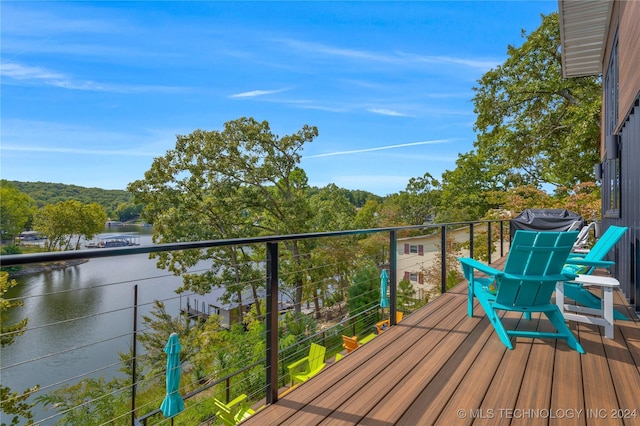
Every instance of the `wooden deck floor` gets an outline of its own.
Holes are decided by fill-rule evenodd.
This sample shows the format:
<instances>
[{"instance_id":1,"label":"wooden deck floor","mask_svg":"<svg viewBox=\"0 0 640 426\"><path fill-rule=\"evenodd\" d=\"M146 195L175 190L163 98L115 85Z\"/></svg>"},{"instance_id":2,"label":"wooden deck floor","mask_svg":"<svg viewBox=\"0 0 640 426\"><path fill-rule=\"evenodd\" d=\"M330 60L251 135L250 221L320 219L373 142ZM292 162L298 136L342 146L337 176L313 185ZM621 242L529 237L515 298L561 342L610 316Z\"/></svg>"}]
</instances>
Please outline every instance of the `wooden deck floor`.
<instances>
[{"instance_id":1,"label":"wooden deck floor","mask_svg":"<svg viewBox=\"0 0 640 426\"><path fill-rule=\"evenodd\" d=\"M587 354L583 355L570 349L564 341L517 338L514 350L508 350L499 340L481 308L477 305L473 319L466 314L466 284L461 284L333 365L328 366L319 374L280 398L278 402L261 410L242 425L314 425L318 424L415 425L511 424L516 425L616 425L640 425L640 321L616 321L615 339L605 339L602 327L569 322ZM548 329L551 323L536 316L530 322L508 314L503 320L507 324L524 329ZM636 317L619 293L615 295L616 308Z\"/></svg>"}]
</instances>

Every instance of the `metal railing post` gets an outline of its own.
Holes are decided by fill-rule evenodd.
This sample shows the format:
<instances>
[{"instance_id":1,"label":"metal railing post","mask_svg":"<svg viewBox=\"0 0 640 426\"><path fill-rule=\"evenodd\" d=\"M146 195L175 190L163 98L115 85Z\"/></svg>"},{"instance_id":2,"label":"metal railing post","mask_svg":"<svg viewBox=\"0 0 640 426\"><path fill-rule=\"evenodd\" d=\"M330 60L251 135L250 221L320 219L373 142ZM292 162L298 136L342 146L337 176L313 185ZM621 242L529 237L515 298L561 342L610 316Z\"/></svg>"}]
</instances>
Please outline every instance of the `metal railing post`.
<instances>
[{"instance_id":1,"label":"metal railing post","mask_svg":"<svg viewBox=\"0 0 640 426\"><path fill-rule=\"evenodd\" d=\"M278 295L279 291L278 286L278 243L268 242L266 245L267 256L266 273L266 403L271 404L277 402L278 398Z\"/></svg>"},{"instance_id":2,"label":"metal railing post","mask_svg":"<svg viewBox=\"0 0 640 426\"><path fill-rule=\"evenodd\" d=\"M397 237L395 230L390 231L389 250L389 274L390 296L390 326L396 325L397 296L397 281L396 277L397 271L397 256L396 243Z\"/></svg>"},{"instance_id":3,"label":"metal railing post","mask_svg":"<svg viewBox=\"0 0 640 426\"><path fill-rule=\"evenodd\" d=\"M504 257L504 223L501 219L500 224L500 256L503 257Z\"/></svg>"},{"instance_id":4,"label":"metal railing post","mask_svg":"<svg viewBox=\"0 0 640 426\"><path fill-rule=\"evenodd\" d=\"M487 264L491 264L492 256L491 257L492 251L492 230L491 221L487 222L487 240L488 260Z\"/></svg>"},{"instance_id":5,"label":"metal railing post","mask_svg":"<svg viewBox=\"0 0 640 426\"><path fill-rule=\"evenodd\" d=\"M137 283L134 287L134 306L133 315L132 358L131 362L132 364L132 371L131 400L131 424L135 426L136 420L135 410L136 408L136 396L137 374L137 319L138 297L138 286Z\"/></svg>"},{"instance_id":6,"label":"metal railing post","mask_svg":"<svg viewBox=\"0 0 640 426\"><path fill-rule=\"evenodd\" d=\"M441 292L442 294L446 293L447 275L447 261L446 263L447 251L446 247L447 235L446 226L442 225L441 228Z\"/></svg>"},{"instance_id":7,"label":"metal railing post","mask_svg":"<svg viewBox=\"0 0 640 426\"><path fill-rule=\"evenodd\" d=\"M470 232L469 236L470 248L470 253L469 257L474 258L474 224L472 223L470 223Z\"/></svg>"}]
</instances>

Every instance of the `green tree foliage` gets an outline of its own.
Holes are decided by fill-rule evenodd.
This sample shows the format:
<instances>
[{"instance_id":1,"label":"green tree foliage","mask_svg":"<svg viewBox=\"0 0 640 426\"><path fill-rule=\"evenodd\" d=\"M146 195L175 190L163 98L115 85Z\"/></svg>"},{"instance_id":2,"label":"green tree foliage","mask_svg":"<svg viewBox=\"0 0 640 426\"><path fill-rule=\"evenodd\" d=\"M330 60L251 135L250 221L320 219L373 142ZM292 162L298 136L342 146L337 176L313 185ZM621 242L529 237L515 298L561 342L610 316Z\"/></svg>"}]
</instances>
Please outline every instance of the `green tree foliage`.
<instances>
[{"instance_id":1,"label":"green tree foliage","mask_svg":"<svg viewBox=\"0 0 640 426\"><path fill-rule=\"evenodd\" d=\"M348 290L349 295L348 304L350 316L355 316L374 307L380 303L380 273L378 268L373 264L365 264L359 268L353 276L352 283ZM356 331L360 331L369 324L372 324L377 316L377 311L371 311L371 313L363 316L358 316Z\"/></svg>"},{"instance_id":2,"label":"green tree foliage","mask_svg":"<svg viewBox=\"0 0 640 426\"><path fill-rule=\"evenodd\" d=\"M298 166L303 145L317 137L317 129L306 125L295 134L278 137L272 133L266 121L259 122L251 118L242 118L225 123L223 131L196 131L186 136L178 136L175 149L168 151L164 157L156 158L143 179L133 182L128 187L135 195L135 201L146 205L142 216L154 225L154 242L193 241L212 239L224 239L269 234L293 234L307 231L312 214L305 191L308 187L305 173ZM184 276L183 288L203 293L215 286L225 287L229 301L233 298L242 306L242 291L248 284L255 300L258 300L258 288L264 281L258 279L251 251L241 247L228 247L197 251L163 253L158 264ZM296 289L296 311L300 312L303 278L299 265L304 254L299 251L297 242L285 243L287 253L281 264L293 272L283 271L284 282ZM185 273L187 269L205 259L213 259L213 266L209 272L196 275Z\"/></svg>"},{"instance_id":3,"label":"green tree foliage","mask_svg":"<svg viewBox=\"0 0 640 426\"><path fill-rule=\"evenodd\" d=\"M446 256L445 260L446 264L446 289L449 289L458 284L464 279L458 259L461 254L460 247L455 238L452 231L448 231L446 237ZM433 286L428 299L436 298L441 292L442 277L441 273L443 265L442 250L442 245L439 243L434 244L437 248L435 257L431 265L422 269L422 273L425 281Z\"/></svg>"},{"instance_id":4,"label":"green tree foliage","mask_svg":"<svg viewBox=\"0 0 640 426\"><path fill-rule=\"evenodd\" d=\"M383 197L379 196L367 191L359 190L352 190L341 188L336 187L339 192L346 197L351 204L356 208L361 208L367 201L371 201L382 202ZM320 192L323 188L314 187L310 187L307 191L309 197L310 197Z\"/></svg>"},{"instance_id":5,"label":"green tree foliage","mask_svg":"<svg viewBox=\"0 0 640 426\"><path fill-rule=\"evenodd\" d=\"M358 229L367 229L374 228L378 227L378 210L380 206L380 202L373 200L367 200L361 208L357 210L356 216L354 220L355 228Z\"/></svg>"},{"instance_id":6,"label":"green tree foliage","mask_svg":"<svg viewBox=\"0 0 640 426\"><path fill-rule=\"evenodd\" d=\"M303 298L313 302L316 318L320 318L320 308L327 305L328 300L343 300L348 286L349 278L354 269L355 262L353 254L356 250L358 238L346 236L320 240L306 240L300 244L306 254L303 261L308 272L303 279L305 284ZM309 198L309 204L314 213L309 231L317 232L349 229L353 228L356 209L347 197L344 191L331 183L317 192Z\"/></svg>"},{"instance_id":7,"label":"green tree foliage","mask_svg":"<svg viewBox=\"0 0 640 426\"><path fill-rule=\"evenodd\" d=\"M400 220L403 224L412 225L420 225L431 221L435 216L441 195L440 184L432 175L427 172L422 177L410 179L405 190L390 196L388 201L398 206L399 210Z\"/></svg>"},{"instance_id":8,"label":"green tree foliage","mask_svg":"<svg viewBox=\"0 0 640 426\"><path fill-rule=\"evenodd\" d=\"M73 200L68 200L51 205L47 205L35 213L33 226L34 230L38 232L47 238L45 249L49 251L58 250L67 250L80 249L81 238L91 239L97 234L102 231L107 217L102 207L96 203L86 204Z\"/></svg>"},{"instance_id":9,"label":"green tree foliage","mask_svg":"<svg viewBox=\"0 0 640 426\"><path fill-rule=\"evenodd\" d=\"M17 189L14 185L5 180L0 180L0 230L2 240L8 240L13 241L15 237L25 230L25 227L31 219L33 214L34 200L26 194Z\"/></svg>"},{"instance_id":10,"label":"green tree foliage","mask_svg":"<svg viewBox=\"0 0 640 426\"><path fill-rule=\"evenodd\" d=\"M74 200L87 204L92 203L100 204L107 213L111 216L118 206L123 203L131 203L134 195L124 190L110 190L98 188L89 188L73 185L59 183L10 181L14 186L35 200L37 207L40 208L48 204L55 204L63 201Z\"/></svg>"},{"instance_id":11,"label":"green tree foliage","mask_svg":"<svg viewBox=\"0 0 640 426\"><path fill-rule=\"evenodd\" d=\"M474 220L482 217L488 209L496 206L487 199L487 192L503 190L509 185L504 179L507 174L506 167L499 164L495 166L490 160L471 150L471 153L459 154L454 171L444 171L441 197L436 222L441 223Z\"/></svg>"},{"instance_id":12,"label":"green tree foliage","mask_svg":"<svg viewBox=\"0 0 640 426\"><path fill-rule=\"evenodd\" d=\"M174 332L178 334L182 346L180 354L181 362L191 360L197 350L197 346L192 341L198 333L202 331L202 323L197 323L191 327L186 318L178 316L174 317L167 312L164 303L155 300L149 315L143 315L142 320L145 331L138 336L138 340L145 349L145 364L151 376L155 376L164 379L161 373L165 371L166 363L166 355L164 352L164 348L170 335Z\"/></svg>"},{"instance_id":13,"label":"green tree foliage","mask_svg":"<svg viewBox=\"0 0 640 426\"><path fill-rule=\"evenodd\" d=\"M87 378L74 385L66 385L49 393L35 399L41 404L64 414L58 419L58 424L70 425L113 424L113 419L119 418L125 409L128 398L127 389L130 384L124 379L117 378L107 381L104 377L98 378Z\"/></svg>"},{"instance_id":14,"label":"green tree foliage","mask_svg":"<svg viewBox=\"0 0 640 426\"><path fill-rule=\"evenodd\" d=\"M113 213L118 220L122 222L126 222L138 218L141 214L144 206L140 204L136 204L129 202L125 203L120 203L114 211Z\"/></svg>"},{"instance_id":15,"label":"green tree foliage","mask_svg":"<svg viewBox=\"0 0 640 426\"><path fill-rule=\"evenodd\" d=\"M600 132L601 98L601 82L599 77L585 77L566 79L562 77L559 24L557 12L542 17L541 27L527 35L523 30L522 36L526 39L521 47L507 46L508 59L501 65L485 74L480 80L473 99L477 116L475 129L480 132L476 145L484 160L497 164L509 165L511 173L523 175L524 183L560 185L571 188L578 183L592 180L593 165L599 161L598 153Z\"/></svg>"},{"instance_id":16,"label":"green tree foliage","mask_svg":"<svg viewBox=\"0 0 640 426\"><path fill-rule=\"evenodd\" d=\"M397 302L400 307L414 307L414 303L416 295L416 290L413 286L410 281L404 278L398 283L397 294Z\"/></svg>"},{"instance_id":17,"label":"green tree foliage","mask_svg":"<svg viewBox=\"0 0 640 426\"><path fill-rule=\"evenodd\" d=\"M313 216L311 230L319 232L353 229L354 224L354 220L356 216L356 209L342 190L333 184L329 184L310 197L309 198L310 207L315 214Z\"/></svg>"},{"instance_id":18,"label":"green tree foliage","mask_svg":"<svg viewBox=\"0 0 640 426\"><path fill-rule=\"evenodd\" d=\"M12 391L9 387L0 384L0 411L3 413L1 426L21 424L21 418L28 424L33 424L33 415L30 410L35 406L27 401L30 395L38 390L39 386L37 385L20 393ZM23 334L27 327L28 319L26 318L14 324L7 324L7 316L10 310L17 306L21 306L22 302L4 298L6 293L18 283L14 280L9 280L7 272L0 272L0 339L1 347L7 346L12 344L17 336Z\"/></svg>"}]
</instances>

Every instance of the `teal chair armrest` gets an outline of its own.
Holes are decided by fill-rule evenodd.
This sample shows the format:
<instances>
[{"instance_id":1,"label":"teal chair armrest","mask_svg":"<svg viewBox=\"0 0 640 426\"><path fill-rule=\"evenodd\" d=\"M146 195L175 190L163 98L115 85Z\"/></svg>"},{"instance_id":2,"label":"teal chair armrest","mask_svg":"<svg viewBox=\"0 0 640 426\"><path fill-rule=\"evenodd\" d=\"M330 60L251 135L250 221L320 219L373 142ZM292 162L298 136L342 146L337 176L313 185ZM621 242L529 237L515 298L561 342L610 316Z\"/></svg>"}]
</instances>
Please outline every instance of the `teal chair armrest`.
<instances>
[{"instance_id":1,"label":"teal chair armrest","mask_svg":"<svg viewBox=\"0 0 640 426\"><path fill-rule=\"evenodd\" d=\"M497 276L503 276L504 272L487 265L476 260L472 258L459 258L458 260L460 261L464 268L471 268L476 269L488 275L499 277Z\"/></svg>"},{"instance_id":2,"label":"teal chair armrest","mask_svg":"<svg viewBox=\"0 0 640 426\"><path fill-rule=\"evenodd\" d=\"M588 260L581 258L570 258L565 261L566 264L581 265L596 267L607 268L616 264L612 261L604 261Z\"/></svg>"}]
</instances>

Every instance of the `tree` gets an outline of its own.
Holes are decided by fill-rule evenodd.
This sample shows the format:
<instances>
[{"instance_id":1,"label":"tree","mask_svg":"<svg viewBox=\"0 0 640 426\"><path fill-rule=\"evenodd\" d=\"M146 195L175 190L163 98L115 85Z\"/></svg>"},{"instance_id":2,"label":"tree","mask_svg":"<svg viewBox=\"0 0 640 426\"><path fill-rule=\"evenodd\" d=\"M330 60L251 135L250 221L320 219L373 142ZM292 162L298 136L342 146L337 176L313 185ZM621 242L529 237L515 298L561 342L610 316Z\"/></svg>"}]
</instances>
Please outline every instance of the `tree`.
<instances>
[{"instance_id":1,"label":"tree","mask_svg":"<svg viewBox=\"0 0 640 426\"><path fill-rule=\"evenodd\" d=\"M101 205L110 216L113 211L120 203L131 202L133 195L123 190L108 190L97 188L89 188L73 185L69 185L60 183L34 182L9 181L9 183L25 194L34 199L38 209L48 204L55 204L62 201L72 200L76 200L86 204L93 203L97 203Z\"/></svg>"},{"instance_id":2,"label":"tree","mask_svg":"<svg viewBox=\"0 0 640 426\"><path fill-rule=\"evenodd\" d=\"M361 330L374 321L369 321L371 315L377 315L377 312L364 316L358 314L364 312L380 303L380 273L377 267L371 263L360 267L353 277L352 284L348 289L349 297L348 299L349 313L351 317L358 316L357 324L357 328Z\"/></svg>"},{"instance_id":3,"label":"tree","mask_svg":"<svg viewBox=\"0 0 640 426\"><path fill-rule=\"evenodd\" d=\"M125 203L120 203L114 211L114 215L115 214L119 221L125 222L139 217L142 211L143 207L141 204L136 204L127 202Z\"/></svg>"},{"instance_id":4,"label":"tree","mask_svg":"<svg viewBox=\"0 0 640 426\"><path fill-rule=\"evenodd\" d=\"M316 318L320 317L320 306L327 306L326 299L334 295L328 293L333 289L341 295L337 299L342 300L346 291L348 279L355 267L354 255L357 245L357 237L349 236L342 237L308 240L300 242L306 254L304 261L307 272L304 297L313 301ZM309 198L309 204L314 214L311 223L310 232L318 232L349 229L353 228L356 209L346 196L345 192L332 183L317 192Z\"/></svg>"},{"instance_id":5,"label":"tree","mask_svg":"<svg viewBox=\"0 0 640 426\"><path fill-rule=\"evenodd\" d=\"M128 398L127 390L130 384L126 380L119 378L115 378L108 381L103 377L97 378L86 378L73 385L65 385L49 393L36 398L37 402L41 403L46 407L50 407L63 414L57 423L68 425L104 424L112 423L125 409Z\"/></svg>"},{"instance_id":6,"label":"tree","mask_svg":"<svg viewBox=\"0 0 640 426\"><path fill-rule=\"evenodd\" d=\"M457 242L452 232L447 232L446 239L446 256L445 260L446 264L446 289L449 289L458 284L464 279L458 259L461 253ZM422 269L422 273L426 282L430 283L433 286L429 292L429 298L432 299L441 293L441 284L443 260L442 257L442 245L438 243L434 245L438 248L435 257L431 265Z\"/></svg>"},{"instance_id":7,"label":"tree","mask_svg":"<svg viewBox=\"0 0 640 426\"><path fill-rule=\"evenodd\" d=\"M452 171L445 171L442 176L443 181L440 202L436 222L442 223L475 220L482 217L488 209L498 207L486 198L489 191L502 191L510 186L508 168L500 163L496 164L489 159L474 151L467 153L459 154L456 164L456 168Z\"/></svg>"},{"instance_id":8,"label":"tree","mask_svg":"<svg viewBox=\"0 0 640 426\"><path fill-rule=\"evenodd\" d=\"M356 216L354 220L355 228L358 229L367 229L374 228L378 226L378 210L380 205L376 200L368 199L361 208L357 210Z\"/></svg>"},{"instance_id":9,"label":"tree","mask_svg":"<svg viewBox=\"0 0 640 426\"><path fill-rule=\"evenodd\" d=\"M416 295L416 290L411 282L405 278L404 278L398 283L397 302L400 307L415 307L414 303Z\"/></svg>"},{"instance_id":10,"label":"tree","mask_svg":"<svg viewBox=\"0 0 640 426\"><path fill-rule=\"evenodd\" d=\"M10 425L16 425L20 423L20 418L26 419L27 424L33 424L33 415L30 409L35 405L26 401L34 393L40 388L37 385L20 393L14 392L8 387L0 384L0 411L8 417L3 417L2 426L6 425L5 420L12 416ZM22 302L9 299L5 299L5 294L18 283L14 280L9 280L7 272L0 272L0 342L2 347L7 346L12 344L17 336L23 334L27 327L28 319L26 318L14 324L7 324L6 319L9 310L17 306L21 306Z\"/></svg>"},{"instance_id":11,"label":"tree","mask_svg":"<svg viewBox=\"0 0 640 426\"><path fill-rule=\"evenodd\" d=\"M62 250L80 249L81 238L90 239L103 230L107 216L102 207L98 203L85 204L75 200L68 200L51 205L46 205L35 213L33 228L47 238L45 249L51 251L55 249Z\"/></svg>"},{"instance_id":12,"label":"tree","mask_svg":"<svg viewBox=\"0 0 640 426\"><path fill-rule=\"evenodd\" d=\"M163 157L156 158L143 179L132 183L127 188L135 194L135 201L144 204L143 217L154 225L154 242L194 241L209 239L226 239L262 235L293 234L306 231L312 214L304 191L308 188L305 172L298 167L303 145L317 137L317 129L306 125L295 134L278 137L271 132L268 122L258 122L252 118L242 118L225 123L223 131L195 131L189 135L177 137L176 146ZM225 288L226 297L242 306L242 290L248 287L252 293L254 300L258 300L258 288L264 284L256 270L258 259L245 247L230 246L202 251L189 251L165 253L159 256L159 265L183 276L184 282L182 288L204 293L214 286ZM301 261L298 242L285 243L288 258L282 258L283 267L290 266L291 274L283 273L284 281L295 289L295 304L297 313L301 310L303 274L298 266ZM187 273L188 268L203 260L213 259L211 270L196 275Z\"/></svg>"},{"instance_id":13,"label":"tree","mask_svg":"<svg viewBox=\"0 0 640 426\"><path fill-rule=\"evenodd\" d=\"M25 225L31 220L35 203L33 199L24 193L20 191L13 185L3 179L0 183L0 236L2 240L9 240L13 242L15 238L25 229Z\"/></svg>"},{"instance_id":14,"label":"tree","mask_svg":"<svg viewBox=\"0 0 640 426\"><path fill-rule=\"evenodd\" d=\"M410 225L421 225L433 219L436 213L439 202L440 194L440 183L428 172L421 177L410 179L405 190L391 196L392 202L398 205L401 217L403 222Z\"/></svg>"},{"instance_id":15,"label":"tree","mask_svg":"<svg viewBox=\"0 0 640 426\"><path fill-rule=\"evenodd\" d=\"M507 46L508 59L501 65L485 74L480 80L473 99L477 116L475 130L480 132L475 145L486 162L508 165L512 173L523 175L526 183L560 185L571 188L581 182L591 181L593 165L599 161L599 149L601 102L601 82L599 77L592 76L568 79L562 77L559 24L557 12L542 17L541 26L527 36L523 29L522 36L527 38L521 47Z\"/></svg>"}]
</instances>

